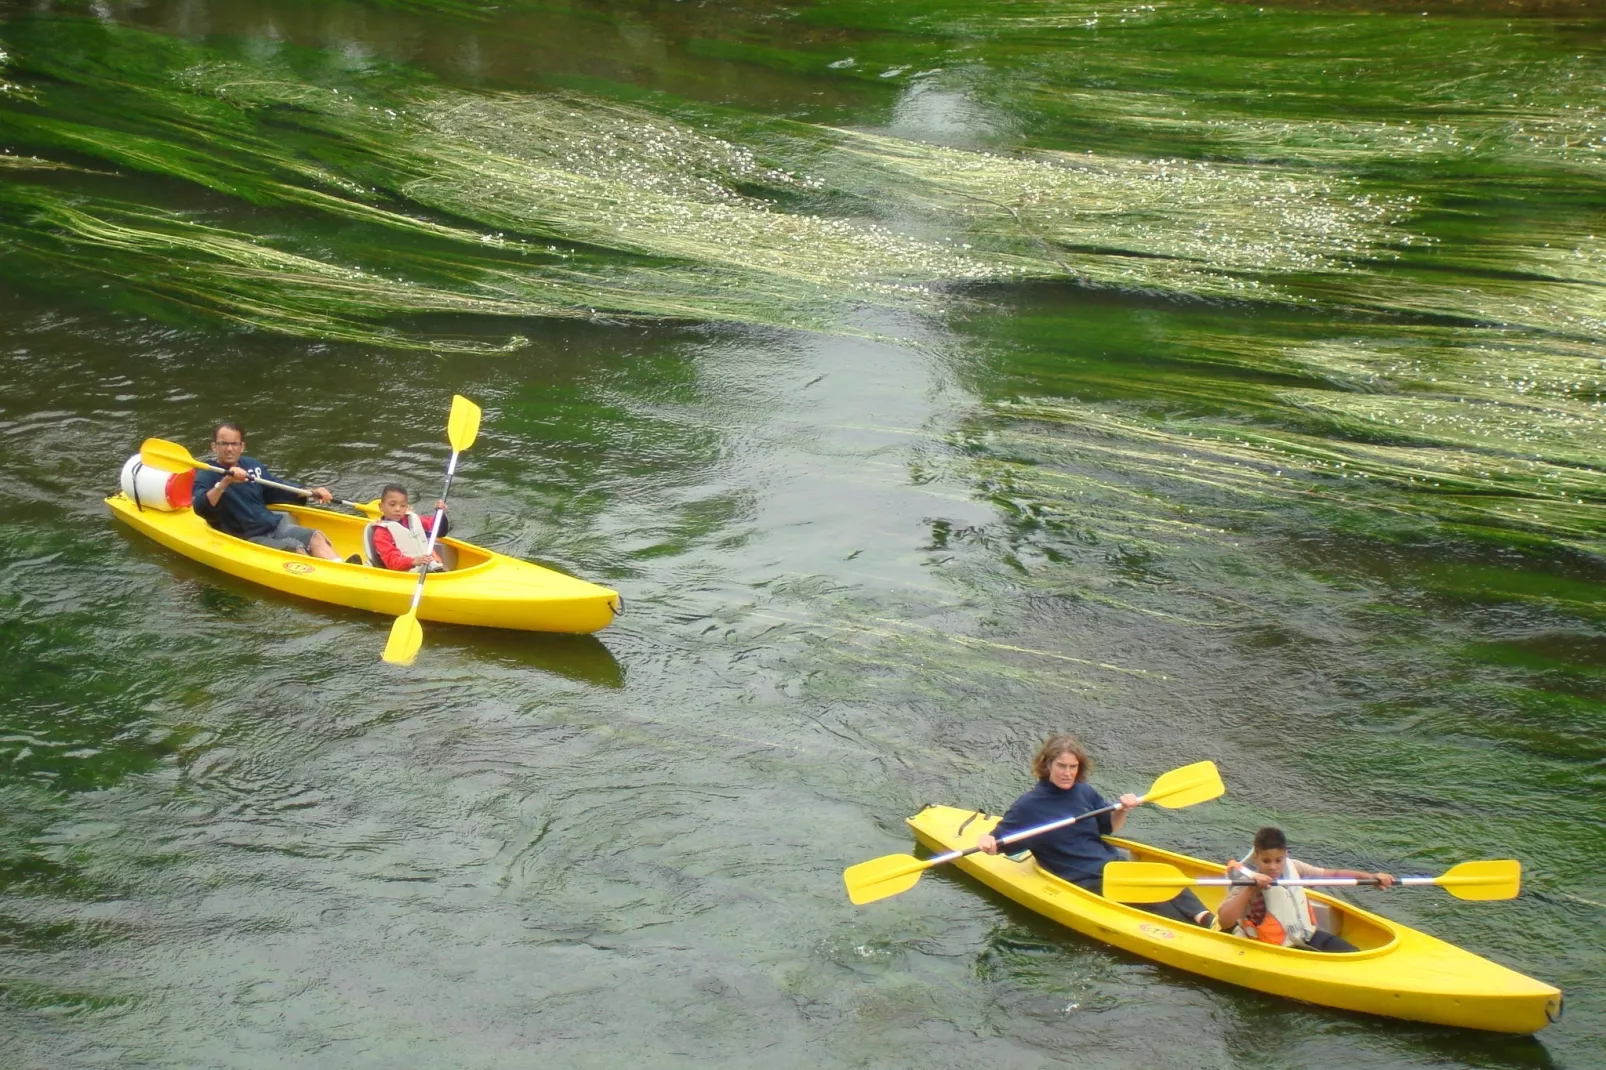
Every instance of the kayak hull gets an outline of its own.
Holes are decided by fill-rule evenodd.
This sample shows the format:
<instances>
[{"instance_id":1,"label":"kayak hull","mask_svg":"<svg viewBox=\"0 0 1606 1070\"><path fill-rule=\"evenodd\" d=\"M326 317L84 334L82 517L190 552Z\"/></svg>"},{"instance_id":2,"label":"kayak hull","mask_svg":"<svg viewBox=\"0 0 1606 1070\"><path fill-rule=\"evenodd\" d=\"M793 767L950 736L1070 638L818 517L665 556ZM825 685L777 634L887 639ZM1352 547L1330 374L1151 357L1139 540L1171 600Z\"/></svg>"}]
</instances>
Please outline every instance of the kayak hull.
<instances>
[{"instance_id":1,"label":"kayak hull","mask_svg":"<svg viewBox=\"0 0 1606 1070\"><path fill-rule=\"evenodd\" d=\"M422 620L495 628L588 635L607 626L622 608L620 596L613 590L449 537L438 542L457 563L453 570L428 576L417 615ZM215 530L191 510L164 511L140 507L131 499L119 493L105 500L115 518L164 546L205 565L282 592L389 616L399 616L409 609L418 574L324 560L264 547ZM295 523L325 532L342 558L361 553L364 518L301 506L283 506Z\"/></svg>"},{"instance_id":2,"label":"kayak hull","mask_svg":"<svg viewBox=\"0 0 1606 1070\"><path fill-rule=\"evenodd\" d=\"M1233 935L1180 924L1087 891L1042 870L1035 863L977 853L955 861L955 865L1006 896L1080 933L1166 965L1267 993L1331 1007L1415 1021L1505 1033L1528 1034L1544 1028L1561 1015L1562 995L1558 989L1413 929L1320 893L1308 892L1325 927L1360 947L1354 954L1336 954L1270 946ZM951 807L931 806L907 820L920 842L935 852L969 848L1001 818ZM1222 876L1224 866L1113 837L1108 841L1129 850L1135 860L1170 863L1191 876ZM1199 897L1214 909L1224 895L1221 888L1198 888Z\"/></svg>"}]
</instances>

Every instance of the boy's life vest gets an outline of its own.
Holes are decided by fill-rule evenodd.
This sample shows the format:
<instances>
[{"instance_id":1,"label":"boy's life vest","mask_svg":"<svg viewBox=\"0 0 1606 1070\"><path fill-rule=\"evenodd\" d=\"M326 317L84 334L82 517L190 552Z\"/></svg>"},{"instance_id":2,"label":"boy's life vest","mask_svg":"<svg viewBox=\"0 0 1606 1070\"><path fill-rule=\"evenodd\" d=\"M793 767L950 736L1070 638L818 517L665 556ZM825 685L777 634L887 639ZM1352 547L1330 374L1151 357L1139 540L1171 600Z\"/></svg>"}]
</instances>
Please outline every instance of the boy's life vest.
<instances>
[{"instance_id":1,"label":"boy's life vest","mask_svg":"<svg viewBox=\"0 0 1606 1070\"><path fill-rule=\"evenodd\" d=\"M401 523L382 519L375 522L377 526L382 527L390 533L398 550L410 558L415 558L424 554L426 550L428 536L418 515L413 510L408 510ZM430 562L430 571L442 571L445 566L438 560Z\"/></svg>"},{"instance_id":2,"label":"boy's life vest","mask_svg":"<svg viewBox=\"0 0 1606 1070\"><path fill-rule=\"evenodd\" d=\"M1274 886L1252 891L1249 905L1235 930L1240 935L1279 946L1304 947L1317 930L1315 914L1303 889L1296 886ZM1298 880L1300 875L1291 857L1285 859L1281 880ZM1252 852L1240 862L1248 871L1255 872Z\"/></svg>"}]
</instances>

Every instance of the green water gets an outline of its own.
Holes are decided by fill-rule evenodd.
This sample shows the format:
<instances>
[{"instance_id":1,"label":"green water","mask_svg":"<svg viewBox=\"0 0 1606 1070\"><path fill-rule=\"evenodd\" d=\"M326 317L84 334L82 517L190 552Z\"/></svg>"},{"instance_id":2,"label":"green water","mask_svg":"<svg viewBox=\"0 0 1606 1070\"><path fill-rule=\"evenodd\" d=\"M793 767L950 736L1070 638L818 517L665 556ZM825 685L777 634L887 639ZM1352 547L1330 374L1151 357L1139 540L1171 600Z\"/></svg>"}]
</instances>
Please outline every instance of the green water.
<instances>
[{"instance_id":1,"label":"green water","mask_svg":"<svg viewBox=\"0 0 1606 1070\"><path fill-rule=\"evenodd\" d=\"M0 567L8 699L0 733L0 1063L25 1067L597 1066L1594 1067L1604 1046L1606 753L1606 24L1588 3L835 2L800 4L370 2L0 4ZM926 801L999 809L1023 789L1034 742L1067 727L1091 743L1105 790L1140 790L1164 769L1211 757L1229 785L1220 802L1133 818L1140 838L1219 858L1274 821L1311 861L1424 873L1480 856L1521 858L1525 892L1510 904L1464 904L1432 889L1356 899L1566 990L1566 1017L1533 1039L1492 1037L1327 1011L1194 979L1067 933L953 873L865 909L845 901L841 868L910 845L902 819ZM389 620L273 595L192 564L113 524L101 500L142 437L162 434L200 450L211 420L232 415L274 470L360 497L399 477L427 499L442 477L445 410L458 391L486 408L452 495L464 536L619 588L628 613L594 640L430 626L412 669L380 664Z\"/></svg>"}]
</instances>

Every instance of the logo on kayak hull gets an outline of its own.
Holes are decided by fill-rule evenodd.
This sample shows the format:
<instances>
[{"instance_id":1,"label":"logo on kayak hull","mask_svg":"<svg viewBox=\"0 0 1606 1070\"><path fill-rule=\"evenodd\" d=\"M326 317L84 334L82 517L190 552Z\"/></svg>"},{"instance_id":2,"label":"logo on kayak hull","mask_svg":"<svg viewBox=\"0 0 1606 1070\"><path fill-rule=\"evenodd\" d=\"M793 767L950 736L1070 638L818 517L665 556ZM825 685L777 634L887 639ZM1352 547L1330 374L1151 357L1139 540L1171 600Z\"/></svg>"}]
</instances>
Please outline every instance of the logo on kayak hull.
<instances>
[{"instance_id":1,"label":"logo on kayak hull","mask_svg":"<svg viewBox=\"0 0 1606 1070\"><path fill-rule=\"evenodd\" d=\"M1149 923L1141 923L1138 927L1140 931L1150 936L1157 937L1162 939L1171 940L1175 938L1175 933L1171 930Z\"/></svg>"},{"instance_id":2,"label":"logo on kayak hull","mask_svg":"<svg viewBox=\"0 0 1606 1070\"><path fill-rule=\"evenodd\" d=\"M288 561L283 563L283 569L287 572L298 575L305 575L313 573L315 570L314 566L297 561Z\"/></svg>"}]
</instances>

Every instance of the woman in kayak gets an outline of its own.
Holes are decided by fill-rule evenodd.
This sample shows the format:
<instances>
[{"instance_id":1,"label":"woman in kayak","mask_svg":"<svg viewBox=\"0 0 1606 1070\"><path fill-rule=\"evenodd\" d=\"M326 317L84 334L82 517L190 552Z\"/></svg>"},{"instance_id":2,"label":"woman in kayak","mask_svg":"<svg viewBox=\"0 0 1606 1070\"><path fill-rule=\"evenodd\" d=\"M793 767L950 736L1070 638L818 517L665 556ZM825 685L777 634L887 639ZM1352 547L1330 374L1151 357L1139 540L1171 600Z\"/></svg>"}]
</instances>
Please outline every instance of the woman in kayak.
<instances>
[{"instance_id":1,"label":"woman in kayak","mask_svg":"<svg viewBox=\"0 0 1606 1070\"><path fill-rule=\"evenodd\" d=\"M1015 801L991 833L982 835L976 843L982 852L993 856L999 852L998 839L1023 830L1111 805L1085 781L1093 769L1092 759L1073 735L1056 733L1041 745L1031 765L1038 784ZM1101 891L1103 865L1119 858L1117 850L1102 838L1120 831L1130 810L1142 804L1138 797L1128 792L1120 797L1121 809L1011 843L1012 850L1030 850L1040 866L1057 876L1097 894ZM1216 919L1192 891L1186 889L1169 901L1140 905L1145 910L1181 922L1212 927Z\"/></svg>"}]
</instances>

